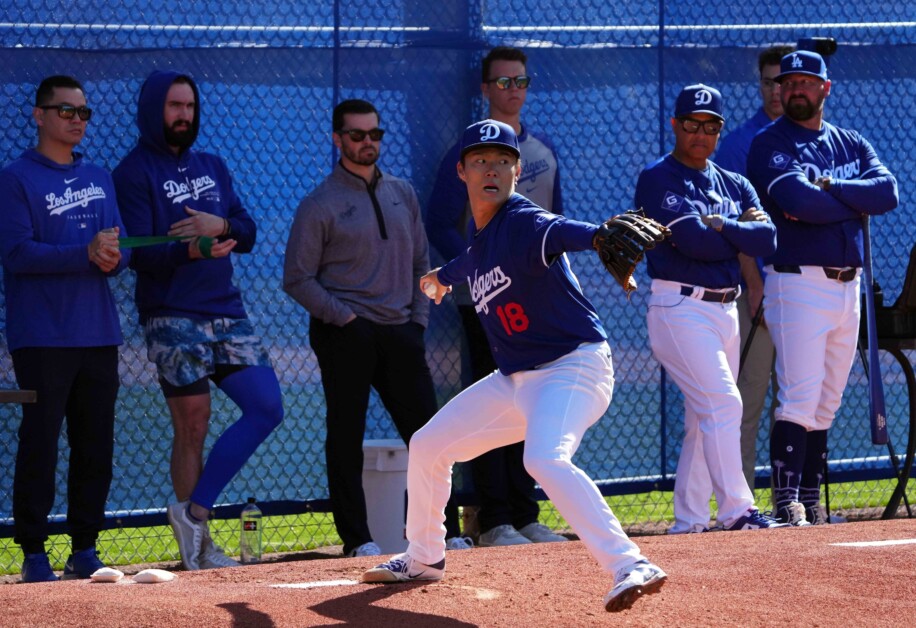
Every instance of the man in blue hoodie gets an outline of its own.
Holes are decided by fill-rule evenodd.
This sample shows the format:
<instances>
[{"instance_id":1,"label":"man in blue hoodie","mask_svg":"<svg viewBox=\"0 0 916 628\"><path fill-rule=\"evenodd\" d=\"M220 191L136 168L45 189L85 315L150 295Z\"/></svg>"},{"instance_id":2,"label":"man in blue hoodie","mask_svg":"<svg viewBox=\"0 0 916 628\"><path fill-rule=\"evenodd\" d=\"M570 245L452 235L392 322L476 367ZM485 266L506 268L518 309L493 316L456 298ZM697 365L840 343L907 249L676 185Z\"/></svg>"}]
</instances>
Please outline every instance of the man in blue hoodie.
<instances>
[{"instance_id":1,"label":"man in blue hoodie","mask_svg":"<svg viewBox=\"0 0 916 628\"><path fill-rule=\"evenodd\" d=\"M55 499L55 472L61 428L65 415L70 448L67 521L72 541L72 554L65 564L64 578L86 578L103 566L94 547L103 523L112 474L114 409L118 390L118 347L123 341L117 310L107 280L127 266L129 256L119 250L118 237L124 230L115 200L114 186L108 172L83 160L74 149L82 140L91 116L82 85L70 76L50 76L39 85L32 115L38 129L38 144L0 171L0 194L5 218L0 224L0 248L6 293L7 337L18 386L37 391L37 403L24 404L13 483L13 506L15 537L25 556L20 579L24 582L58 581L43 546L48 537L47 520Z\"/></svg>"},{"instance_id":2,"label":"man in blue hoodie","mask_svg":"<svg viewBox=\"0 0 916 628\"><path fill-rule=\"evenodd\" d=\"M135 298L151 361L157 365L159 380L171 414L174 432L171 466L172 483L178 502L168 507L167 515L175 533L184 567L189 570L239 565L222 553L209 536L207 521L215 499L282 419L283 413L279 384L267 353L247 317L239 289L232 282L233 268L230 253L250 253L255 243L257 227L235 193L229 172L221 157L192 149L200 126L199 93L195 82L187 75L172 71L155 71L148 77L139 94L137 120L140 140L113 172L119 204L130 233L136 236L178 235L184 240L136 249L131 264L137 275ZM241 417L217 439L204 465L203 452L211 405L209 379L240 407Z\"/></svg>"}]
</instances>

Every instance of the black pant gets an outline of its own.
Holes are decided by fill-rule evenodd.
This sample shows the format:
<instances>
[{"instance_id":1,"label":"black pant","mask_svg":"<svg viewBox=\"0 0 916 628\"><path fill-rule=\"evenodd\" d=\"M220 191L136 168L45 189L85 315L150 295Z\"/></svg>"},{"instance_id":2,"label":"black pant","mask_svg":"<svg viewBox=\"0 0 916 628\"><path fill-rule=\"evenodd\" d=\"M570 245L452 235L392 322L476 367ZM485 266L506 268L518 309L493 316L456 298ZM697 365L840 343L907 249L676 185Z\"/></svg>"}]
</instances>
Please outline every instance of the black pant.
<instances>
[{"instance_id":1,"label":"black pant","mask_svg":"<svg viewBox=\"0 0 916 628\"><path fill-rule=\"evenodd\" d=\"M19 388L36 390L37 402L23 405L23 418L18 434L19 442L16 460L13 490L13 505L15 540L26 554L42 552L47 538L47 519L55 500L55 473L58 456L58 444L63 421L66 416L69 447L67 522L74 552L93 546L104 523L105 507L112 478L114 409L119 386L117 346L82 348L23 348L12 351L12 360Z\"/></svg>"},{"instance_id":2,"label":"black pant","mask_svg":"<svg viewBox=\"0 0 916 628\"><path fill-rule=\"evenodd\" d=\"M422 326L418 324L380 325L359 317L343 327L327 324L313 318L310 327L310 343L318 359L327 406L327 438L325 447L329 493L336 529L343 542L345 554L372 539L368 526L366 504L362 485L363 443L371 387L375 389L401 437L408 446L412 435L430 420L438 409L433 382L426 360ZM446 513L447 537L457 536L460 532L457 507L450 500Z\"/></svg>"},{"instance_id":3,"label":"black pant","mask_svg":"<svg viewBox=\"0 0 916 628\"><path fill-rule=\"evenodd\" d=\"M473 481L480 508L478 514L479 530L485 532L499 525L511 524L518 529L538 520L539 506L534 497L535 481L526 471L523 464L524 442L514 444L494 449L470 461ZM459 306L468 344L473 380L477 381L493 372L497 368L481 323L473 306Z\"/></svg>"}]
</instances>

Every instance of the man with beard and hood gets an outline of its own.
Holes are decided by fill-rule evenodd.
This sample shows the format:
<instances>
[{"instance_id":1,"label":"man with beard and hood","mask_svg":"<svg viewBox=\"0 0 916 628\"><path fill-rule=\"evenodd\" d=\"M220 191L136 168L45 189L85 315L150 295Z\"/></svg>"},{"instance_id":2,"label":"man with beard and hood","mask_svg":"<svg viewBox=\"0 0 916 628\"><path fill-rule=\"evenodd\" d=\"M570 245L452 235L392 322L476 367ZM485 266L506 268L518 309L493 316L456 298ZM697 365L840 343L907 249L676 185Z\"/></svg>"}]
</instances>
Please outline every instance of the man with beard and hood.
<instances>
[{"instance_id":1,"label":"man with beard and hood","mask_svg":"<svg viewBox=\"0 0 916 628\"><path fill-rule=\"evenodd\" d=\"M856 351L860 312L860 275L863 264L863 217L888 213L898 205L897 180L881 162L873 148L858 132L837 127L823 120L823 106L832 89L824 60L818 53L798 50L783 57L775 80L780 83L784 115L760 131L752 142L748 160L748 174L777 230L778 249L766 259L764 294L767 322L776 351L776 371L779 385L778 404L770 445L776 515L781 521L797 526L823 522L825 517L820 505L820 486L827 455L827 433L838 409Z\"/></svg>"},{"instance_id":2,"label":"man with beard and hood","mask_svg":"<svg viewBox=\"0 0 916 628\"><path fill-rule=\"evenodd\" d=\"M377 109L365 100L346 100L332 110L332 137L341 157L330 176L306 197L298 207L287 244L283 280L283 289L311 314L309 337L320 367L327 408L327 436L325 447L329 493L335 525L343 543L343 554L350 556L381 555L381 548L374 542L368 526L366 502L362 484L363 453L362 446L371 387L375 389L405 444L433 416L438 408L434 386L425 355L424 333L429 317L429 301L418 288L418 279L429 270L428 245L416 194L409 182L381 172L376 165L384 130L380 129ZM461 537L457 506L450 500L446 525L449 549L470 549L470 540Z\"/></svg>"},{"instance_id":3,"label":"man with beard and hood","mask_svg":"<svg viewBox=\"0 0 916 628\"><path fill-rule=\"evenodd\" d=\"M247 317L240 291L232 282L233 268L230 253L250 253L255 243L257 227L236 196L228 169L220 157L192 149L200 126L199 90L190 76L172 71L155 71L148 78L139 92L137 120L140 140L113 172L118 201L129 233L133 236L177 236L180 240L135 249L130 264L137 274L135 298L151 361L156 363L160 384L172 417L174 433L170 471L177 502L166 509L186 569L238 566L211 541L207 521L216 498L283 418L281 392L268 355ZM210 379L241 409L241 416L216 440L204 465L203 450L211 409Z\"/></svg>"}]
</instances>

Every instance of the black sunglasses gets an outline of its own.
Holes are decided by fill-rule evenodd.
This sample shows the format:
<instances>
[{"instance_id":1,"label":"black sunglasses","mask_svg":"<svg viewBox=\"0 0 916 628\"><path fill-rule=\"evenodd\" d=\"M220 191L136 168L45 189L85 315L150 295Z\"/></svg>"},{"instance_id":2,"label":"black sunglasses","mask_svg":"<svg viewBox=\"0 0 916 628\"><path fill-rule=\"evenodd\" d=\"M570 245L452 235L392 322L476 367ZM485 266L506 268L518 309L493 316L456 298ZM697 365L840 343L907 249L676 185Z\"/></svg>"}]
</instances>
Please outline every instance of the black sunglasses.
<instances>
[{"instance_id":1,"label":"black sunglasses","mask_svg":"<svg viewBox=\"0 0 916 628\"><path fill-rule=\"evenodd\" d=\"M689 134L696 134L702 126L704 134L709 135L718 135L723 127L723 122L718 120L702 121L687 117L684 117L679 119L681 125L684 131Z\"/></svg>"},{"instance_id":2,"label":"black sunglasses","mask_svg":"<svg viewBox=\"0 0 916 628\"><path fill-rule=\"evenodd\" d=\"M487 80L486 83L496 83L496 86L501 90L507 90L513 82L518 89L527 89L530 83L531 79L528 75L520 75L519 76L511 77L503 76Z\"/></svg>"},{"instance_id":3,"label":"black sunglasses","mask_svg":"<svg viewBox=\"0 0 916 628\"><path fill-rule=\"evenodd\" d=\"M376 142L382 140L385 132L383 129L375 128L370 130L350 129L349 130L343 129L337 132L342 136L345 134L349 136L352 141L357 142L362 142L368 134L370 140Z\"/></svg>"},{"instance_id":4,"label":"black sunglasses","mask_svg":"<svg viewBox=\"0 0 916 628\"><path fill-rule=\"evenodd\" d=\"M85 106L77 107L70 105L62 104L60 105L49 105L39 106L38 109L47 110L56 109L59 117L67 120L72 119L74 115L78 115L79 119L83 121L88 121L92 115L92 109Z\"/></svg>"}]
</instances>

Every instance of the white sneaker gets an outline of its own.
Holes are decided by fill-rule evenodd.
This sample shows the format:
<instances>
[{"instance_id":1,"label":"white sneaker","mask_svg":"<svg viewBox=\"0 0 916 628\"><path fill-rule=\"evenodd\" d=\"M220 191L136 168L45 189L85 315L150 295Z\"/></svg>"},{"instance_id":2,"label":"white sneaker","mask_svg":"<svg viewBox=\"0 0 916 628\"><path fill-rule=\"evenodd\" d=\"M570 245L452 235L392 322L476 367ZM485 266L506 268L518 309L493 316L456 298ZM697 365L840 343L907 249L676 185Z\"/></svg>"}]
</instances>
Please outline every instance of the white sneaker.
<instances>
[{"instance_id":1,"label":"white sneaker","mask_svg":"<svg viewBox=\"0 0 916 628\"><path fill-rule=\"evenodd\" d=\"M347 555L347 557L354 557L377 556L382 554L380 547L375 542L369 542L359 546L352 550Z\"/></svg>"},{"instance_id":2,"label":"white sneaker","mask_svg":"<svg viewBox=\"0 0 916 628\"><path fill-rule=\"evenodd\" d=\"M484 547L509 546L516 545L529 544L533 542L520 534L512 525L504 524L493 528L481 534L479 538L479 546Z\"/></svg>"},{"instance_id":3,"label":"white sneaker","mask_svg":"<svg viewBox=\"0 0 916 628\"><path fill-rule=\"evenodd\" d=\"M456 536L458 537L453 537L446 540L446 550L461 550L472 549L474 545L473 541L470 537Z\"/></svg>"},{"instance_id":4,"label":"white sneaker","mask_svg":"<svg viewBox=\"0 0 916 628\"><path fill-rule=\"evenodd\" d=\"M538 522L533 522L519 529L518 532L524 537L534 543L557 542L563 542L568 540L567 538L555 533L545 525Z\"/></svg>"},{"instance_id":5,"label":"white sneaker","mask_svg":"<svg viewBox=\"0 0 916 628\"><path fill-rule=\"evenodd\" d=\"M654 594L659 590L667 579L667 575L659 568L646 560L642 560L619 571L616 576L614 588L604 597L605 609L610 612L616 612L629 609L640 596Z\"/></svg>"},{"instance_id":6,"label":"white sneaker","mask_svg":"<svg viewBox=\"0 0 916 628\"><path fill-rule=\"evenodd\" d=\"M188 514L189 501L184 501L167 506L167 517L172 527L179 549L182 562L186 570L200 570L199 560L206 528L206 521L195 523Z\"/></svg>"},{"instance_id":7,"label":"white sneaker","mask_svg":"<svg viewBox=\"0 0 916 628\"><path fill-rule=\"evenodd\" d=\"M205 569L235 567L242 566L239 562L227 556L222 549L214 543L207 528L202 545L202 549L199 558L199 563L200 569Z\"/></svg>"},{"instance_id":8,"label":"white sneaker","mask_svg":"<svg viewBox=\"0 0 916 628\"><path fill-rule=\"evenodd\" d=\"M445 569L445 558L434 565L426 565L418 562L407 554L403 553L393 556L389 561L367 571L362 576L361 581L365 583L390 583L425 580L436 581L443 579Z\"/></svg>"}]
</instances>

